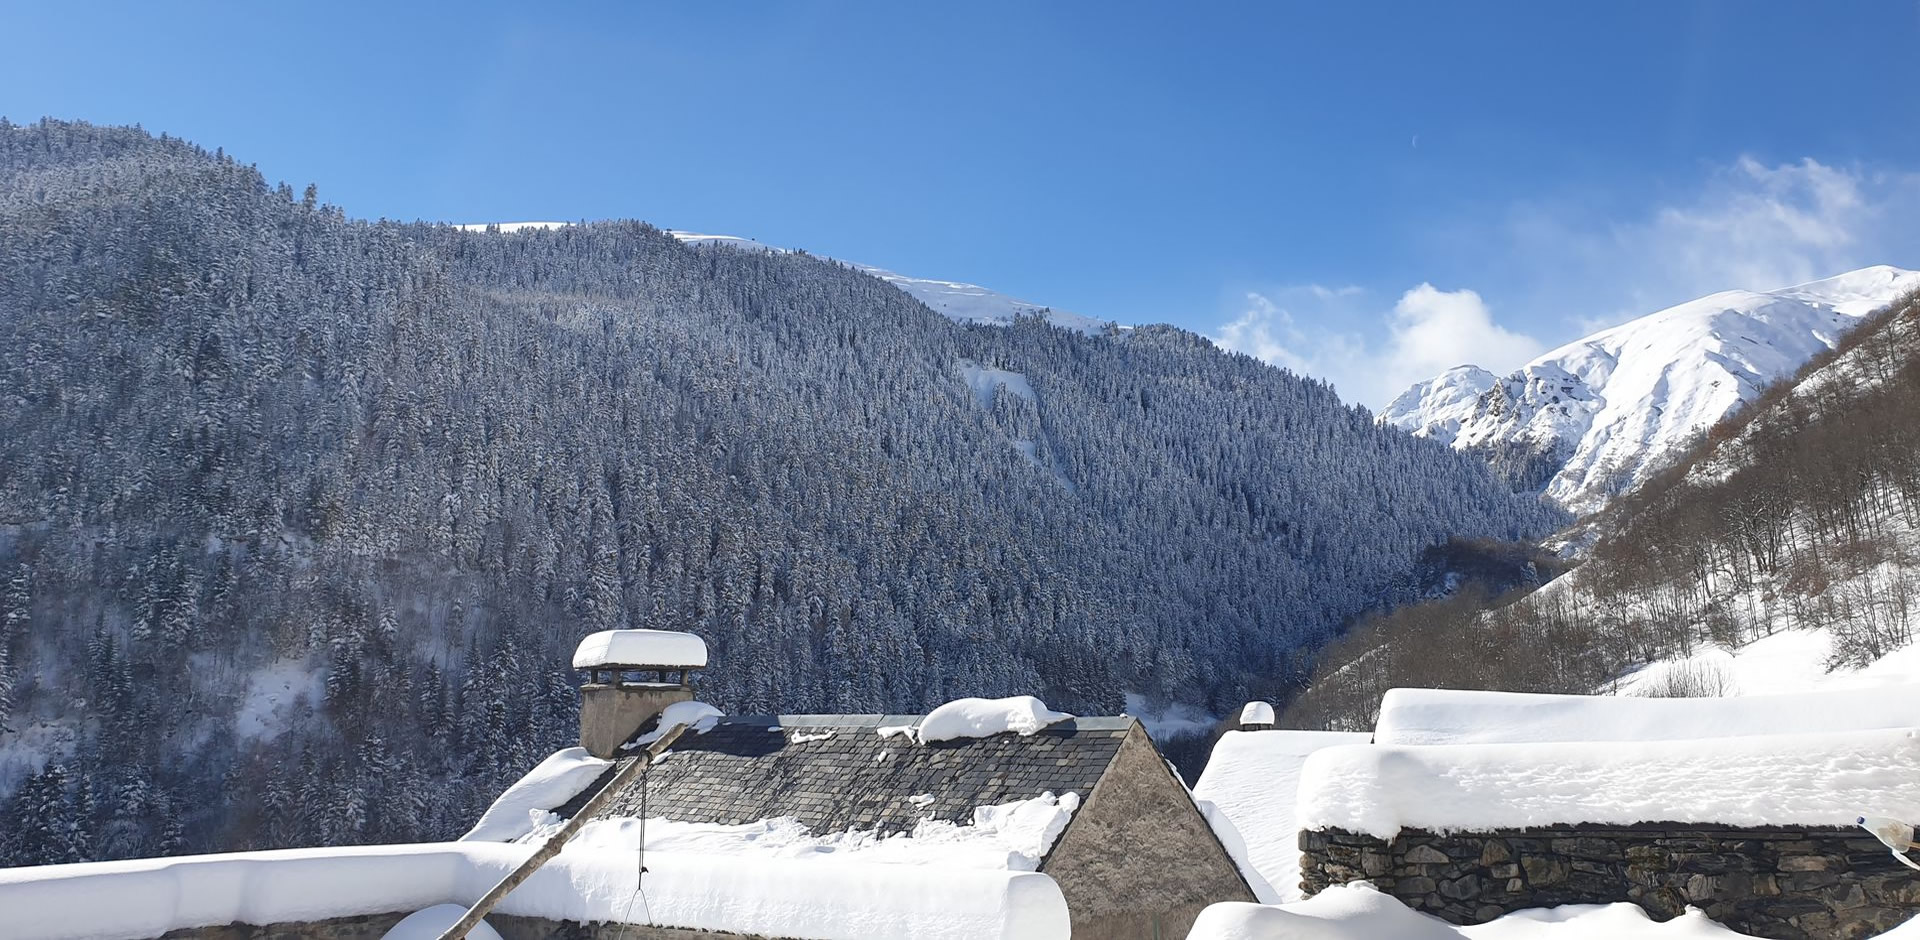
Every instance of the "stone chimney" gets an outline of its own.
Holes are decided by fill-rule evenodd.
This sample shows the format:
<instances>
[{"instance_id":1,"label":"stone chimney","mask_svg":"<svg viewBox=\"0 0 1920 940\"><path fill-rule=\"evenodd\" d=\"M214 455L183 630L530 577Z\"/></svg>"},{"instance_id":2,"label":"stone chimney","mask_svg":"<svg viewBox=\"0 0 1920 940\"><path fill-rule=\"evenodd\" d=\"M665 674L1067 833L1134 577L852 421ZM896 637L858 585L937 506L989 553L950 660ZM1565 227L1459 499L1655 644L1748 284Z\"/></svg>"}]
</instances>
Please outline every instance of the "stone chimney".
<instances>
[{"instance_id":1,"label":"stone chimney","mask_svg":"<svg viewBox=\"0 0 1920 940\"><path fill-rule=\"evenodd\" d=\"M707 665L707 648L698 636L684 632L649 630L611 630L588 635L581 643L574 654L573 667L586 673L580 694L581 746L597 758L613 759L630 739L669 705L695 698L689 672Z\"/></svg>"}]
</instances>

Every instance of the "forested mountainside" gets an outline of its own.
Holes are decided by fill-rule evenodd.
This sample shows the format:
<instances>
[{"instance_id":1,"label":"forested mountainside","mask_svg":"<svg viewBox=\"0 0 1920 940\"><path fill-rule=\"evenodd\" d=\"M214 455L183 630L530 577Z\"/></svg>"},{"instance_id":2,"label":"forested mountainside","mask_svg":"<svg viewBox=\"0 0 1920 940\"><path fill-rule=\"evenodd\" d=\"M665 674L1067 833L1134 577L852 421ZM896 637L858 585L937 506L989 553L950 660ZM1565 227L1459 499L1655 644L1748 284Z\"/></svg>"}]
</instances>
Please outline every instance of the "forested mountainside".
<instances>
[{"instance_id":1,"label":"forested mountainside","mask_svg":"<svg viewBox=\"0 0 1920 940\"><path fill-rule=\"evenodd\" d=\"M589 630L646 626L695 630L713 647L701 696L731 711L912 711L958 695L1032 693L1073 712L1115 712L1125 691L1224 709L1281 687L1344 620L1410 593L1415 559L1452 537L1536 538L1561 520L1535 500L1516 497L1475 459L1386 427L1310 382L1169 327L1087 335L1023 318L1006 327L956 325L880 279L802 254L696 248L637 221L503 233L353 219L226 156L133 129L0 123L0 757L0 848L11 863L282 845L456 836L503 785L577 734L568 652Z\"/></svg>"},{"instance_id":2,"label":"forested mountainside","mask_svg":"<svg viewBox=\"0 0 1920 940\"><path fill-rule=\"evenodd\" d=\"M1382 692L1396 685L1588 693L1607 688L1633 666L1691 655L1705 644L1732 649L1787 629L1825 631L1830 669L1861 667L1920 639L1920 385L1920 295L1908 294L1706 435L1679 460L1591 522L1599 536L1588 560L1567 575L1532 593L1517 591L1496 599L1471 592L1369 618L1328 651L1307 691L1284 719L1301 727L1370 728ZM1700 688L1642 689L1679 695L1713 691L1711 681Z\"/></svg>"},{"instance_id":3,"label":"forested mountainside","mask_svg":"<svg viewBox=\"0 0 1920 940\"><path fill-rule=\"evenodd\" d=\"M1460 366L1408 390L1381 412L1383 421L1482 455L1520 490L1539 491L1573 511L1591 514L1615 496L1638 486L1691 444L1693 437L1759 397L1772 384L1790 377L1815 355L1830 349L1864 318L1920 285L1920 273L1877 265L1797 286L1766 291L1728 290L1665 309L1552 350L1503 379L1475 366Z\"/></svg>"}]
</instances>

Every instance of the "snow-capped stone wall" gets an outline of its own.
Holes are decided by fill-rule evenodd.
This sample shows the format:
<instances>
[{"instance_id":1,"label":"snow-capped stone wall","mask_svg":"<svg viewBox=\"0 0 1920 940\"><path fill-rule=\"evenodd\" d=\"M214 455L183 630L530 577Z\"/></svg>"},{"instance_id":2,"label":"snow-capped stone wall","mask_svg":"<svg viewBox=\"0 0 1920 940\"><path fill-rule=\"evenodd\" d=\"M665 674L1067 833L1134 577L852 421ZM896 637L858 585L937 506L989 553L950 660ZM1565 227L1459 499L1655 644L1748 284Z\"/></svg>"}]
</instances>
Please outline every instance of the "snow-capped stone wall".
<instances>
[{"instance_id":1,"label":"snow-capped stone wall","mask_svg":"<svg viewBox=\"0 0 1920 940\"><path fill-rule=\"evenodd\" d=\"M1743 934L1766 938L1851 938L1876 935L1920 914L1920 877L1900 864L1873 836L1862 830L1759 827L1696 828L1658 823L1616 827L1588 825L1450 834L1406 828L1390 840L1337 829L1302 832L1303 889L1310 895L1330 886L1366 880L1410 906L1457 924L1483 923L1515 910L1570 904L1634 902L1659 920L1679 915L1689 906L1701 908L1712 919Z\"/></svg>"}]
</instances>

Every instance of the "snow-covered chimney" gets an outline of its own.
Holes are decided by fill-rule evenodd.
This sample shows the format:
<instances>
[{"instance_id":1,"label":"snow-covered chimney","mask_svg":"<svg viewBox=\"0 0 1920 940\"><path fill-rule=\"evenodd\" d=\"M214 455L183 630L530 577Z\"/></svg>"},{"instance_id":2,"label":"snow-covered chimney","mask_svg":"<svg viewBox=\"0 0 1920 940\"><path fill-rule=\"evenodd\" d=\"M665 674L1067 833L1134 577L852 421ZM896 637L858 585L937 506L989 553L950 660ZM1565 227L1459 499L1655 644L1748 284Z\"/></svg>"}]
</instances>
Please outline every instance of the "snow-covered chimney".
<instances>
[{"instance_id":1,"label":"snow-covered chimney","mask_svg":"<svg viewBox=\"0 0 1920 940\"><path fill-rule=\"evenodd\" d=\"M604 631L587 636L576 650L572 666L587 673L581 692L581 744L590 754L607 760L616 757L621 746L667 706L695 698L689 672L707 665L707 646L698 636L683 632L635 629Z\"/></svg>"},{"instance_id":2,"label":"snow-covered chimney","mask_svg":"<svg viewBox=\"0 0 1920 940\"><path fill-rule=\"evenodd\" d=\"M1276 722L1275 712L1271 704L1263 701L1248 702L1243 708L1239 720L1239 729L1244 731L1271 730Z\"/></svg>"}]
</instances>

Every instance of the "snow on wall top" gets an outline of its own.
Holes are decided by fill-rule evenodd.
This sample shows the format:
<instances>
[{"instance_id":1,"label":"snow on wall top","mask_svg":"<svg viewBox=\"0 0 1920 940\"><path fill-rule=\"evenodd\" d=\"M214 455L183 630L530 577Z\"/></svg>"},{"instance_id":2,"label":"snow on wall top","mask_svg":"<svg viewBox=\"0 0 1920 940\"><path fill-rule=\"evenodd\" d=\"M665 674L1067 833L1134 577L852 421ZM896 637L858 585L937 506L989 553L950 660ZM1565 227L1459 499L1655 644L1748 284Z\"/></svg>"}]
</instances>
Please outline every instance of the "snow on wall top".
<instances>
[{"instance_id":1,"label":"snow on wall top","mask_svg":"<svg viewBox=\"0 0 1920 940\"><path fill-rule=\"evenodd\" d=\"M647 858L646 906L634 904L635 857L627 852L579 850L560 853L498 904L497 914L586 922L622 922L629 917L662 926L766 936L858 940L888 940L908 936L938 940L1065 940L1069 935L1069 914L1056 882L1044 874L937 866L804 862L791 860L662 853ZM536 851L533 845L462 842L287 850L50 866L0 870L0 910L7 912L6 935L49 940L121 940L231 923L271 924L416 910L444 903L470 904Z\"/></svg>"},{"instance_id":2,"label":"snow on wall top","mask_svg":"<svg viewBox=\"0 0 1920 940\"><path fill-rule=\"evenodd\" d=\"M1644 480L1696 430L1710 426L1834 343L1861 318L1920 285L1920 273L1879 265L1817 281L1770 291L1726 291L1667 308L1552 350L1503 379L1489 382L1487 371L1464 365L1411 388L1380 413L1380 421L1459 447L1517 443L1556 453L1558 468L1545 493L1576 512L1597 510L1612 495Z\"/></svg>"},{"instance_id":3,"label":"snow on wall top","mask_svg":"<svg viewBox=\"0 0 1920 940\"><path fill-rule=\"evenodd\" d=\"M1309 755L1326 747L1365 744L1370 736L1364 733L1267 730L1226 732L1215 745L1200 778L1192 792L1196 800L1209 804L1225 817L1243 850L1232 852L1243 871L1252 870L1259 878L1249 878L1257 897L1266 904L1300 899L1300 853L1294 813L1300 770ZM1217 833L1222 829L1211 812L1207 814ZM1222 842L1235 849L1227 833L1221 832Z\"/></svg>"},{"instance_id":4,"label":"snow on wall top","mask_svg":"<svg viewBox=\"0 0 1920 940\"><path fill-rule=\"evenodd\" d=\"M1851 826L1861 814L1920 819L1920 731L1904 729L1666 741L1588 742L1427 746L1364 745L1328 748L1309 755L1301 772L1297 816L1301 829L1337 828L1389 840L1406 827L1442 832L1483 831L1584 823L1619 825L1654 822L1740 826Z\"/></svg>"},{"instance_id":5,"label":"snow on wall top","mask_svg":"<svg viewBox=\"0 0 1920 940\"><path fill-rule=\"evenodd\" d=\"M1072 714L1049 710L1044 702L1033 696L1015 696L998 699L962 698L943 704L927 714L913 730L914 736L923 743L987 737L1010 732L1030 736L1051 725L1075 718ZM893 727L878 729L883 738L901 733L907 729Z\"/></svg>"},{"instance_id":6,"label":"snow on wall top","mask_svg":"<svg viewBox=\"0 0 1920 940\"><path fill-rule=\"evenodd\" d=\"M581 641L573 657L573 668L582 669L622 666L638 666L680 668L701 668L707 664L707 649L703 639L693 634L675 631L629 629L604 631L589 635Z\"/></svg>"},{"instance_id":7,"label":"snow on wall top","mask_svg":"<svg viewBox=\"0 0 1920 940\"><path fill-rule=\"evenodd\" d=\"M954 940L991 936L1012 940L1068 937L1068 908L1052 878L1034 873L910 865L874 865L661 854L647 857L647 906L635 905L633 854L579 849L550 860L495 908L496 913L561 921L620 923L631 916L657 925L796 938L879 940L911 936ZM452 904L470 905L535 851L534 847L488 842L438 842L405 846L355 846L57 865L0 870L0 910L8 913L7 936L32 936L38 940L119 940L232 923L295 923Z\"/></svg>"},{"instance_id":8,"label":"snow on wall top","mask_svg":"<svg viewBox=\"0 0 1920 940\"><path fill-rule=\"evenodd\" d=\"M1380 744L1417 745L1589 741L1644 741L1920 727L1920 686L1721 698L1644 698L1426 689L1392 689L1384 695L1374 738Z\"/></svg>"}]
</instances>

